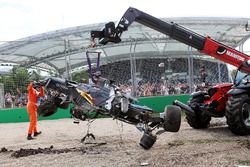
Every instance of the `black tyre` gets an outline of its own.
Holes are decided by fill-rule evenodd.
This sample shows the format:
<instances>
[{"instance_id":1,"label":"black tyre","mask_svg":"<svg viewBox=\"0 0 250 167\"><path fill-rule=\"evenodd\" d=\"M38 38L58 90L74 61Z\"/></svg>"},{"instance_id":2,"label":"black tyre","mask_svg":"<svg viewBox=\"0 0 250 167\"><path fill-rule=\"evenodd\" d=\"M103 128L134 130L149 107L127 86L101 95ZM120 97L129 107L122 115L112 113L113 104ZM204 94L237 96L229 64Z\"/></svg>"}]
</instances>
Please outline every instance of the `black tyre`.
<instances>
[{"instance_id":1,"label":"black tyre","mask_svg":"<svg viewBox=\"0 0 250 167\"><path fill-rule=\"evenodd\" d=\"M39 106L37 110L38 115L43 117L47 117L54 114L55 112L56 114L57 109L57 105L56 105L53 103L47 102L45 102L40 105Z\"/></svg>"},{"instance_id":2,"label":"black tyre","mask_svg":"<svg viewBox=\"0 0 250 167\"><path fill-rule=\"evenodd\" d=\"M69 102L65 102L61 104L62 100L60 98L56 97L53 98L54 103L58 106L57 107L64 109L67 109L68 108L70 103Z\"/></svg>"},{"instance_id":3,"label":"black tyre","mask_svg":"<svg viewBox=\"0 0 250 167\"><path fill-rule=\"evenodd\" d=\"M141 139L139 145L140 143L140 147L141 146L145 149L150 149L153 145L155 142L157 138L158 137L151 135L153 134L144 133Z\"/></svg>"},{"instance_id":4,"label":"black tyre","mask_svg":"<svg viewBox=\"0 0 250 167\"><path fill-rule=\"evenodd\" d=\"M166 106L164 110L164 120L163 127L165 131L174 132L178 132L180 128L181 122L181 109L179 107L171 105L172 106Z\"/></svg>"},{"instance_id":5,"label":"black tyre","mask_svg":"<svg viewBox=\"0 0 250 167\"><path fill-rule=\"evenodd\" d=\"M78 110L73 107L73 108L70 109L70 113L72 116L73 117L77 119L79 119L83 121L85 121L87 117L87 115L82 112L83 111Z\"/></svg>"},{"instance_id":6,"label":"black tyre","mask_svg":"<svg viewBox=\"0 0 250 167\"><path fill-rule=\"evenodd\" d=\"M196 114L186 113L186 119L188 123L192 128L199 129L203 129L208 128L209 125L211 120L211 116L206 113L205 112L198 109L194 109L194 108L192 109L196 112L194 113ZM195 97L194 97L190 100L189 105L192 106L193 106L198 103L203 103L204 101L204 97L202 96L197 96Z\"/></svg>"},{"instance_id":7,"label":"black tyre","mask_svg":"<svg viewBox=\"0 0 250 167\"><path fill-rule=\"evenodd\" d=\"M68 108L70 103L67 102L57 105L59 108L66 109Z\"/></svg>"},{"instance_id":8,"label":"black tyre","mask_svg":"<svg viewBox=\"0 0 250 167\"><path fill-rule=\"evenodd\" d=\"M226 105L226 113L225 113L227 121L229 128L234 134L239 135L249 135L250 133L250 97L246 94L240 94L242 95L232 96L230 97Z\"/></svg>"}]
</instances>

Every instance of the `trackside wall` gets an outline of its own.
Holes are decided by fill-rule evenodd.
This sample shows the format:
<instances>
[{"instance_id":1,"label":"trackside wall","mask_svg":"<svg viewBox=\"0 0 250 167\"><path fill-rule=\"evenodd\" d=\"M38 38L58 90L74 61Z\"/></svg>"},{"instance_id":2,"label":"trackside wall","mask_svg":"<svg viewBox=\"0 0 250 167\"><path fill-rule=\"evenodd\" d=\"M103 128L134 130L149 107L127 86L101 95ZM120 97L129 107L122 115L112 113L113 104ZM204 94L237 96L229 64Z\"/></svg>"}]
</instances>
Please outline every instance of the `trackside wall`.
<instances>
[{"instance_id":1,"label":"trackside wall","mask_svg":"<svg viewBox=\"0 0 250 167\"><path fill-rule=\"evenodd\" d=\"M174 100L178 100L184 103L188 103L187 102L190 97L190 95L175 95L171 96L167 96L143 97L139 98L136 104L140 105L144 105L149 107L153 109L156 112L163 112L166 105L171 105ZM27 112L26 107L22 108L4 109L0 109L0 123L7 123L24 122L28 122L29 118ZM48 120L64 118L70 118L71 116L69 110L71 109L67 108L69 109L58 109L58 110L54 115L47 117L39 117L39 120Z\"/></svg>"}]
</instances>

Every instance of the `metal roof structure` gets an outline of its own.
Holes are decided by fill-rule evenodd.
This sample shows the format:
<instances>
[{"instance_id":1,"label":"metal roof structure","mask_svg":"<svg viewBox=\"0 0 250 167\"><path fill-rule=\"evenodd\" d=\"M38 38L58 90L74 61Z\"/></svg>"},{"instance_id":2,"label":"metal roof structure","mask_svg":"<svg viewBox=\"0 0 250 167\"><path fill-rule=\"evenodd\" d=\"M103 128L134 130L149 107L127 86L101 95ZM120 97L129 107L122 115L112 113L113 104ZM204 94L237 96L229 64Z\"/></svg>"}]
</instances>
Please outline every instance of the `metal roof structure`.
<instances>
[{"instance_id":1,"label":"metal roof structure","mask_svg":"<svg viewBox=\"0 0 250 167\"><path fill-rule=\"evenodd\" d=\"M14 63L28 68L33 67L54 71L62 75L66 71L75 69L86 65L87 63L85 55L87 51L101 51L101 64L111 63L115 61L127 60L132 53L137 58L147 58L180 57L187 56L190 49L188 46L176 41L161 33L137 23L133 23L126 32L122 33L122 42L118 44L110 44L93 48L90 47L90 30L99 30L103 28L105 23L98 23L100 24L87 25L57 30L36 35L5 43L0 46L0 63ZM190 18L165 18L161 19L168 22L172 21L202 35L211 37L211 38L234 48L243 44L248 38L250 34L246 29L247 24L250 19L246 18L196 18ZM192 55L201 55L199 52L191 49Z\"/></svg>"}]
</instances>

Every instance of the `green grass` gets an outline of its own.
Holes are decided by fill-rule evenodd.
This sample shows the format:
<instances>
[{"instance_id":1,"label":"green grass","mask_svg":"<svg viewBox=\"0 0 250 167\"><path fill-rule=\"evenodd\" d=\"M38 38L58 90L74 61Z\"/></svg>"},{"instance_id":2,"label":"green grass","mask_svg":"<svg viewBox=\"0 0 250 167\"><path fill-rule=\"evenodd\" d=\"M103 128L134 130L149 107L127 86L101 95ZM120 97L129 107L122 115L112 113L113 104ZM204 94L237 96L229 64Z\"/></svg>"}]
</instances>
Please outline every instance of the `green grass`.
<instances>
[{"instance_id":1,"label":"green grass","mask_svg":"<svg viewBox=\"0 0 250 167\"><path fill-rule=\"evenodd\" d=\"M228 143L235 142L235 140L231 139L198 139L194 140L175 140L169 144L172 145L182 145L186 143L197 144L204 144L219 143Z\"/></svg>"},{"instance_id":2,"label":"green grass","mask_svg":"<svg viewBox=\"0 0 250 167\"><path fill-rule=\"evenodd\" d=\"M202 144L217 143L226 143L235 142L235 140L231 139L199 139L195 140L187 140L187 142L198 144Z\"/></svg>"},{"instance_id":3,"label":"green grass","mask_svg":"<svg viewBox=\"0 0 250 167\"><path fill-rule=\"evenodd\" d=\"M168 144L170 147L175 146L177 146L184 145L184 141L180 140L175 140L173 141L168 143Z\"/></svg>"},{"instance_id":4,"label":"green grass","mask_svg":"<svg viewBox=\"0 0 250 167\"><path fill-rule=\"evenodd\" d=\"M237 160L237 162L241 165L250 165L250 160Z\"/></svg>"}]
</instances>

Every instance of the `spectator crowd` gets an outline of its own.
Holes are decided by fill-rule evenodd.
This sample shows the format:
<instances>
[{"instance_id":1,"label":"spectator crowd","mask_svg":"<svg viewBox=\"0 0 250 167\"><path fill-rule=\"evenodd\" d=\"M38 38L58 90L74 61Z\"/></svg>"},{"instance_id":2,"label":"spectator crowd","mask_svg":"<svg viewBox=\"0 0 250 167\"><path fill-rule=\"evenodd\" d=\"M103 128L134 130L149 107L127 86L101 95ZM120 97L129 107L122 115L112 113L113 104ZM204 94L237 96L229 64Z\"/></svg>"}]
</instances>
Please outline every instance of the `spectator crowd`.
<instances>
[{"instance_id":1,"label":"spectator crowd","mask_svg":"<svg viewBox=\"0 0 250 167\"><path fill-rule=\"evenodd\" d=\"M130 66L130 60L114 62L101 66L101 71L102 77L107 78L114 81L123 91L128 93L137 97L154 96L162 96L180 94L186 94L190 93L190 86L187 81L188 81L188 74L187 60L183 58L179 58L171 62L166 59L144 59L136 61L136 85L132 86ZM218 83L220 78L221 78L220 82L228 82L228 72L226 66L220 65L220 70L222 75L219 77L218 70L217 71L218 66L216 63L208 62L202 62L201 64L199 60L194 60L194 64L195 68L193 74L194 82L192 86L192 91L206 91L208 87ZM17 95L10 92L5 92L4 98L5 104L5 108L22 107L26 105L28 100L27 93L20 93L19 91Z\"/></svg>"},{"instance_id":2,"label":"spectator crowd","mask_svg":"<svg viewBox=\"0 0 250 167\"><path fill-rule=\"evenodd\" d=\"M9 108L22 107L26 106L28 100L27 93L17 94L19 95L14 95L9 92L6 92L4 96L4 104L5 108Z\"/></svg>"}]
</instances>

